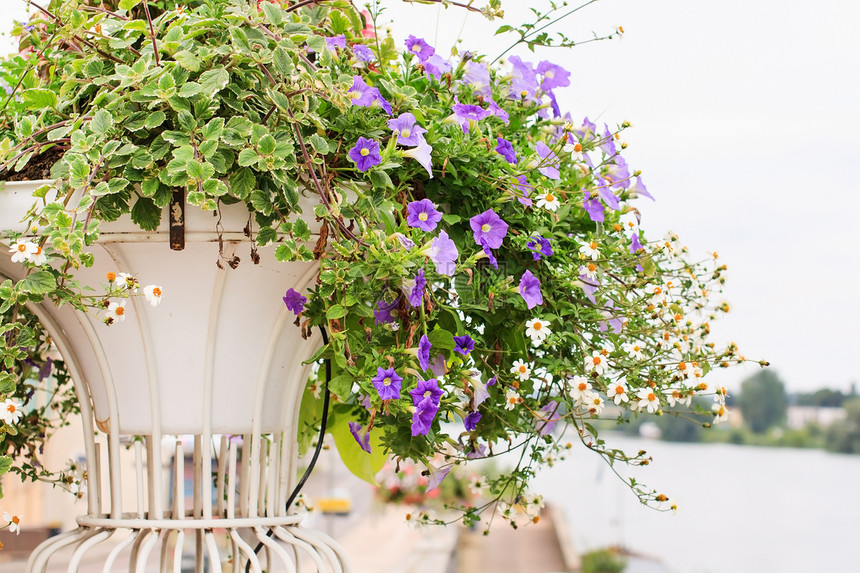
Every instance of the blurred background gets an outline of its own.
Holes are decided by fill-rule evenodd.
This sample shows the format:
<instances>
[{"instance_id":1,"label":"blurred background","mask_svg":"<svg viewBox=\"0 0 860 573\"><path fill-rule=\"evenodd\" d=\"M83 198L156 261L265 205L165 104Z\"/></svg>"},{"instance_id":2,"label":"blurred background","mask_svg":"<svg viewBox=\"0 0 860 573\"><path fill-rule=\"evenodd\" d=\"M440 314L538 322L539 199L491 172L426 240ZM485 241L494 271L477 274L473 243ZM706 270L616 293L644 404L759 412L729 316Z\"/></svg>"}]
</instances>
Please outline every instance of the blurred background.
<instances>
[{"instance_id":1,"label":"blurred background","mask_svg":"<svg viewBox=\"0 0 860 573\"><path fill-rule=\"evenodd\" d=\"M725 296L734 310L713 328L717 343L734 340L747 357L771 361L769 370L751 366L715 372L713 380L727 386L733 407L728 424L708 431L669 415L652 424L632 424L605 436L611 445L632 451L647 450L654 462L630 475L666 494L679 508L676 515L646 509L602 460L574 442L568 456L537 478L534 490L544 494L553 518L511 535L505 523L493 525L501 535L490 550L467 531L416 533L404 525L411 506L385 511L374 505L374 488L336 471L334 462L324 460L309 495L324 500L348 500L347 517L319 512L314 516L353 549L357 571L434 571L481 570L549 572L575 566L587 552L611 549L626 555L628 573L665 571L697 573L848 571L859 569L852 541L860 532L856 511L860 504L860 400L856 384L860 376L854 351L860 338L860 245L857 220L860 207L856 170L860 162L860 110L860 43L854 28L860 20L860 4L839 1L747 0L699 3L677 0L604 0L592 3L550 29L585 43L568 50L516 48L510 52L534 63L547 59L571 71L571 86L557 90L561 110L612 127L629 120L634 128L625 132L627 161L641 176L656 201L639 200L646 237L654 240L674 230L695 256L717 251L729 270ZM493 34L500 24L463 11L387 0L378 27L391 30L399 46L408 33L423 37L445 57L453 47L497 57L517 38ZM490 568L490 555L513 555L514 543L535 548L547 542L559 555L555 566L533 557ZM4 0L0 30L28 17L25 1ZM44 515L55 503L40 502L25 513L25 522L70 526L59 517ZM530 21L530 2L508 0L502 3L511 22ZM389 551L368 550L368 536L394 536ZM0 48L4 54L15 51L16 39L3 36ZM613 32L613 40L584 42ZM71 445L58 458L75 457Z\"/></svg>"}]
</instances>

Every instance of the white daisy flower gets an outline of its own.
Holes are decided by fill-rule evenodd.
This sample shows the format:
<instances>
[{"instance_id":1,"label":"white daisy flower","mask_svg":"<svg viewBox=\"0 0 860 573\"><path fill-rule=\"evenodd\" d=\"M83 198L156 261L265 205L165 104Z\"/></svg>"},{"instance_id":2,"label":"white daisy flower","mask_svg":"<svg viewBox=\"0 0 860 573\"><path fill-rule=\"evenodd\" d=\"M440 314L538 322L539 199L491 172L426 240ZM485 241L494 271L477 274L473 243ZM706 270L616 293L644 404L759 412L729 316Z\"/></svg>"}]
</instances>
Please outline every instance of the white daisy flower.
<instances>
[{"instance_id":1,"label":"white daisy flower","mask_svg":"<svg viewBox=\"0 0 860 573\"><path fill-rule=\"evenodd\" d=\"M590 279L597 279L597 267L594 263L590 262L587 264L579 267L579 272L581 276L585 275L584 276Z\"/></svg>"},{"instance_id":2,"label":"white daisy flower","mask_svg":"<svg viewBox=\"0 0 860 573\"><path fill-rule=\"evenodd\" d=\"M604 406L604 401L597 393L591 392L587 398L583 402L584 406L591 415L598 415L602 413Z\"/></svg>"},{"instance_id":3,"label":"white daisy flower","mask_svg":"<svg viewBox=\"0 0 860 573\"><path fill-rule=\"evenodd\" d=\"M116 284L117 288L130 291L132 292L136 292L139 286L137 279L132 275L128 273L121 272L117 273Z\"/></svg>"},{"instance_id":4,"label":"white daisy flower","mask_svg":"<svg viewBox=\"0 0 860 573\"><path fill-rule=\"evenodd\" d=\"M655 413L660 407L660 402L656 391L650 387L640 388L637 394L639 401L637 405L640 410L648 408L647 409L649 413Z\"/></svg>"},{"instance_id":5,"label":"white daisy flower","mask_svg":"<svg viewBox=\"0 0 860 573\"><path fill-rule=\"evenodd\" d=\"M147 301L154 307L158 305L161 301L162 294L162 287L155 285L148 285L144 287L143 292Z\"/></svg>"},{"instance_id":6,"label":"white daisy flower","mask_svg":"<svg viewBox=\"0 0 860 573\"><path fill-rule=\"evenodd\" d=\"M111 302L105 314L105 321L109 324L125 321L126 316L126 310L125 305L127 301L123 300L118 302Z\"/></svg>"},{"instance_id":7,"label":"white daisy flower","mask_svg":"<svg viewBox=\"0 0 860 573\"><path fill-rule=\"evenodd\" d=\"M3 512L3 518L9 525L9 529L10 533L15 533L16 535L20 535L21 528L20 523L21 516L9 514L8 512Z\"/></svg>"},{"instance_id":8,"label":"white daisy flower","mask_svg":"<svg viewBox=\"0 0 860 573\"><path fill-rule=\"evenodd\" d=\"M590 258L592 260L596 260L600 257L599 248L599 244L595 240L591 240L581 246L579 250L582 255L586 258Z\"/></svg>"},{"instance_id":9,"label":"white daisy flower","mask_svg":"<svg viewBox=\"0 0 860 573\"><path fill-rule=\"evenodd\" d=\"M714 423L718 423L723 422L728 420L728 408L724 404L716 403L712 405L712 409L714 416Z\"/></svg>"},{"instance_id":10,"label":"white daisy flower","mask_svg":"<svg viewBox=\"0 0 860 573\"><path fill-rule=\"evenodd\" d=\"M630 342L622 344L622 349L632 358L639 360L644 360L646 357L644 353L644 348L637 342Z\"/></svg>"},{"instance_id":11,"label":"white daisy flower","mask_svg":"<svg viewBox=\"0 0 860 573\"><path fill-rule=\"evenodd\" d=\"M510 389L506 391L505 400L505 409L509 410L513 410L515 406L519 403L521 399L518 393L514 389Z\"/></svg>"},{"instance_id":12,"label":"white daisy flower","mask_svg":"<svg viewBox=\"0 0 860 573\"><path fill-rule=\"evenodd\" d=\"M533 345L537 346L541 343L551 334L551 330L549 328L550 322L535 318L526 322L526 335L531 338Z\"/></svg>"},{"instance_id":13,"label":"white daisy flower","mask_svg":"<svg viewBox=\"0 0 860 573\"><path fill-rule=\"evenodd\" d=\"M531 366L523 361L521 360L515 360L510 371L511 373L516 375L519 381L524 381L528 380L531 374Z\"/></svg>"},{"instance_id":14,"label":"white daisy flower","mask_svg":"<svg viewBox=\"0 0 860 573\"><path fill-rule=\"evenodd\" d=\"M30 241L22 239L17 239L15 243L9 247L9 251L12 255L11 260L16 263L23 262L30 259L32 255L36 252L38 246Z\"/></svg>"},{"instance_id":15,"label":"white daisy flower","mask_svg":"<svg viewBox=\"0 0 860 573\"><path fill-rule=\"evenodd\" d=\"M587 395L591 393L592 385L584 376L574 376L570 382L570 391L571 397L579 403L583 402Z\"/></svg>"},{"instance_id":16,"label":"white daisy flower","mask_svg":"<svg viewBox=\"0 0 860 573\"><path fill-rule=\"evenodd\" d=\"M598 350L593 352L591 356L586 356L584 360L585 367L588 372L594 371L601 375L605 372L608 367L608 362L602 352Z\"/></svg>"},{"instance_id":17,"label":"white daisy flower","mask_svg":"<svg viewBox=\"0 0 860 573\"><path fill-rule=\"evenodd\" d=\"M2 405L2 412L0 412L0 416L6 424L16 424L23 415L23 411L21 409L21 404L12 398L7 398Z\"/></svg>"},{"instance_id":18,"label":"white daisy flower","mask_svg":"<svg viewBox=\"0 0 860 573\"><path fill-rule=\"evenodd\" d=\"M552 192L548 192L536 196L536 206L544 208L550 211L555 212L559 208L561 204L558 198Z\"/></svg>"},{"instance_id":19,"label":"white daisy flower","mask_svg":"<svg viewBox=\"0 0 860 573\"><path fill-rule=\"evenodd\" d=\"M621 405L622 402L629 402L628 390L625 384L619 382L614 384L609 385L606 392L608 398L613 400L616 405Z\"/></svg>"}]
</instances>

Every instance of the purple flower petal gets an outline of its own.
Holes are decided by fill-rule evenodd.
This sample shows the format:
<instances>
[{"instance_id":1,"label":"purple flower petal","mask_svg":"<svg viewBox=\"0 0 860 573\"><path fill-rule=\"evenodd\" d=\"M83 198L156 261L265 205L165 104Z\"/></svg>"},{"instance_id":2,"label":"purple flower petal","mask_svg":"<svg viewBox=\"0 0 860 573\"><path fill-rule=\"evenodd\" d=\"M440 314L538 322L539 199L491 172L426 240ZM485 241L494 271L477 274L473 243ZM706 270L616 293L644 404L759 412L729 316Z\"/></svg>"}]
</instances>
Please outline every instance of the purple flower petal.
<instances>
[{"instance_id":1,"label":"purple flower petal","mask_svg":"<svg viewBox=\"0 0 860 573\"><path fill-rule=\"evenodd\" d=\"M455 345L454 351L459 353L464 356L468 356L474 348L475 344L472 338L468 334L463 336L454 336L453 338Z\"/></svg>"},{"instance_id":2,"label":"purple flower petal","mask_svg":"<svg viewBox=\"0 0 860 573\"><path fill-rule=\"evenodd\" d=\"M419 340L418 353L419 364L422 370L426 371L429 367L429 352L432 345L427 335L422 335L421 339Z\"/></svg>"},{"instance_id":3,"label":"purple flower petal","mask_svg":"<svg viewBox=\"0 0 860 573\"><path fill-rule=\"evenodd\" d=\"M475 411L468 414L464 420L465 429L468 431L471 431L475 429L482 416L479 412Z\"/></svg>"},{"instance_id":4,"label":"purple flower petal","mask_svg":"<svg viewBox=\"0 0 860 573\"><path fill-rule=\"evenodd\" d=\"M409 299L408 300L411 307L419 307L423 301L424 289L427 283L423 268L418 270L418 272L414 278L415 283L409 295Z\"/></svg>"},{"instance_id":5,"label":"purple flower petal","mask_svg":"<svg viewBox=\"0 0 860 573\"><path fill-rule=\"evenodd\" d=\"M470 223L476 244L481 245L483 240L489 248L494 249L499 248L502 244L503 240L507 233L508 225L491 209L471 218Z\"/></svg>"},{"instance_id":6,"label":"purple flower petal","mask_svg":"<svg viewBox=\"0 0 860 573\"><path fill-rule=\"evenodd\" d=\"M451 240L443 229L436 238L431 241L428 255L434 263L438 273L448 276L453 276L456 268L456 263L459 253L453 240Z\"/></svg>"},{"instance_id":7,"label":"purple flower petal","mask_svg":"<svg viewBox=\"0 0 860 573\"><path fill-rule=\"evenodd\" d=\"M438 406L443 395L444 391L439 387L437 379L432 378L427 380L419 380L415 389L409 391L410 394L413 400L413 405L418 405L419 402L425 399L430 398L435 405Z\"/></svg>"},{"instance_id":8,"label":"purple flower petal","mask_svg":"<svg viewBox=\"0 0 860 573\"><path fill-rule=\"evenodd\" d=\"M497 135L497 141L498 145L494 150L501 155L511 164L517 164L517 156L515 151L511 142Z\"/></svg>"},{"instance_id":9,"label":"purple flower petal","mask_svg":"<svg viewBox=\"0 0 860 573\"><path fill-rule=\"evenodd\" d=\"M418 228L427 232L433 231L442 218L442 214L435 207L432 201L426 198L419 201L410 202L407 206L407 224L413 228Z\"/></svg>"},{"instance_id":10,"label":"purple flower petal","mask_svg":"<svg viewBox=\"0 0 860 573\"><path fill-rule=\"evenodd\" d=\"M368 453L371 453L370 443L370 435L368 431L362 431L362 427L360 423L349 420L348 424L350 431L354 438L361 448L363 450Z\"/></svg>"},{"instance_id":11,"label":"purple flower petal","mask_svg":"<svg viewBox=\"0 0 860 573\"><path fill-rule=\"evenodd\" d=\"M379 146L378 142L360 136L355 146L348 152L348 156L355 162L358 169L363 172L367 170L371 167L380 164L382 160L379 150Z\"/></svg>"},{"instance_id":12,"label":"purple flower petal","mask_svg":"<svg viewBox=\"0 0 860 573\"><path fill-rule=\"evenodd\" d=\"M536 146L536 150L541 160L538 171L543 174L548 178L556 180L560 178L560 173L558 169L559 160L552 150L542 141L539 141Z\"/></svg>"},{"instance_id":13,"label":"purple flower petal","mask_svg":"<svg viewBox=\"0 0 860 573\"><path fill-rule=\"evenodd\" d=\"M419 61L423 62L425 61L435 54L435 49L424 40L413 35L410 35L405 41L405 45L408 51L418 57Z\"/></svg>"},{"instance_id":14,"label":"purple flower petal","mask_svg":"<svg viewBox=\"0 0 860 573\"><path fill-rule=\"evenodd\" d=\"M526 270L522 276L519 285L519 291L527 305L528 309L531 309L536 306L544 304L540 287L540 281L532 274L530 270Z\"/></svg>"},{"instance_id":15,"label":"purple flower petal","mask_svg":"<svg viewBox=\"0 0 860 573\"><path fill-rule=\"evenodd\" d=\"M380 399L385 400L399 399L400 397L402 378L397 374L393 368L386 369L378 368L377 375L371 380L378 393Z\"/></svg>"},{"instance_id":16,"label":"purple flower petal","mask_svg":"<svg viewBox=\"0 0 860 573\"><path fill-rule=\"evenodd\" d=\"M435 416L439 409L437 404L434 404L432 398L425 398L416 405L416 410L413 414L411 428L411 435L415 436L428 434Z\"/></svg>"},{"instance_id":17,"label":"purple flower petal","mask_svg":"<svg viewBox=\"0 0 860 573\"><path fill-rule=\"evenodd\" d=\"M396 118L388 120L387 124L397 136L397 143L401 145L413 147L418 145L424 141L423 135L427 131L417 123L413 114L407 112L402 114Z\"/></svg>"},{"instance_id":18,"label":"purple flower petal","mask_svg":"<svg viewBox=\"0 0 860 573\"><path fill-rule=\"evenodd\" d=\"M293 312L298 316L304 309L304 305L307 301L307 298L291 288L287 290L283 300L288 310Z\"/></svg>"}]
</instances>

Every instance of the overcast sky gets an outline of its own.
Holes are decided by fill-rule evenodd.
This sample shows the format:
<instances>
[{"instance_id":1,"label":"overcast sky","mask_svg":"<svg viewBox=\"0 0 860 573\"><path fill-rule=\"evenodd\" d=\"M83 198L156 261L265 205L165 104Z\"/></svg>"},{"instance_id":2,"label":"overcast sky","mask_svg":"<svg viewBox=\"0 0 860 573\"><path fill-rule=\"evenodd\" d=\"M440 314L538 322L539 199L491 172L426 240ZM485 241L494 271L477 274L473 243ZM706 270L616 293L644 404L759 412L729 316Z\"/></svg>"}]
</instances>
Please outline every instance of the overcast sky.
<instances>
[{"instance_id":1,"label":"overcast sky","mask_svg":"<svg viewBox=\"0 0 860 573\"><path fill-rule=\"evenodd\" d=\"M572 85L558 92L561 106L579 120L584 116L612 125L628 119L635 128L626 132L628 164L643 171L643 179L657 202L639 202L647 238L657 238L671 228L696 255L716 250L729 268L726 297L734 310L713 328L718 340L735 340L747 356L768 359L791 391L813 390L824 385L844 390L860 378L860 367L854 356L860 343L860 241L857 236L860 202L854 169L860 164L860 77L860 45L855 28L860 19L860 4L841 0L728 0L707 3L684 0L602 0L564 21L559 29L572 38L585 39L624 26L623 40L596 42L565 51L513 52L530 61L551 60L572 71ZM403 5L387 0L394 33L400 38L410 33L426 38L444 54L460 34L463 48L496 56L513 38L489 38L499 23L486 24L480 16L466 16L462 10ZM16 0L3 0L0 29L7 30L13 17L24 17ZM521 17L536 1L503 0L510 19ZM732 388L756 367L719 372L720 380Z\"/></svg>"}]
</instances>

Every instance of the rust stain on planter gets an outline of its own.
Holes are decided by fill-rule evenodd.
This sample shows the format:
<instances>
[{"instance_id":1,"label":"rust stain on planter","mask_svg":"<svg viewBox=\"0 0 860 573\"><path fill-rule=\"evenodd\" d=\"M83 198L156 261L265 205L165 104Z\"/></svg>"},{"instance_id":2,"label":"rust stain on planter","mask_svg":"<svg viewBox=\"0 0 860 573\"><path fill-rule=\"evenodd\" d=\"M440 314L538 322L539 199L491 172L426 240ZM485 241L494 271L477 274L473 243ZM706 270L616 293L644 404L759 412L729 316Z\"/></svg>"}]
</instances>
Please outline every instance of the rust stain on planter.
<instances>
[{"instance_id":1,"label":"rust stain on planter","mask_svg":"<svg viewBox=\"0 0 860 573\"><path fill-rule=\"evenodd\" d=\"M169 219L169 240L171 249L177 251L185 250L185 219L184 215L185 209L185 195L184 190L174 190L170 204Z\"/></svg>"}]
</instances>

